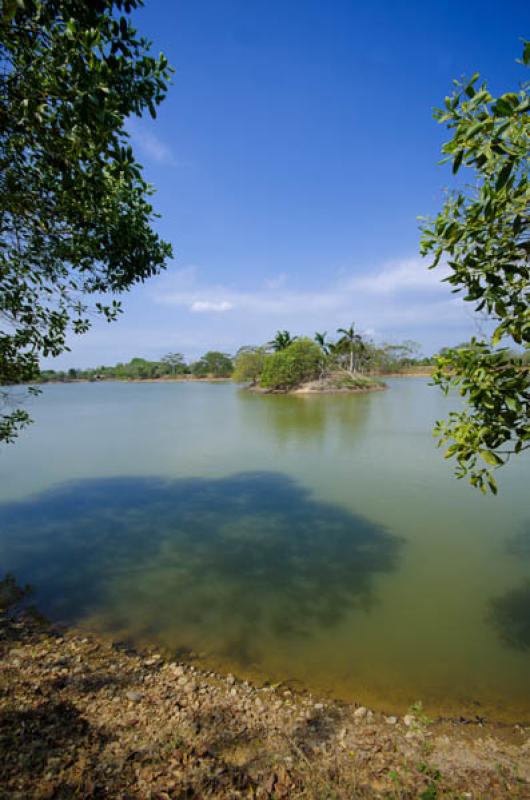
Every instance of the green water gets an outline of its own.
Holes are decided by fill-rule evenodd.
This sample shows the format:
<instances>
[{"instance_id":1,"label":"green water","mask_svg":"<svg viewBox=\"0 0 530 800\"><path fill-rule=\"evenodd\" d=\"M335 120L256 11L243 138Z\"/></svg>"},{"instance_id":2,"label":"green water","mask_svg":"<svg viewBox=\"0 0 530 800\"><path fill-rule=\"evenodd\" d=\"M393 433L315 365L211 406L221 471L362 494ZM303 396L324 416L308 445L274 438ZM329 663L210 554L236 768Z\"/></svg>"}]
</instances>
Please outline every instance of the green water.
<instances>
[{"instance_id":1,"label":"green water","mask_svg":"<svg viewBox=\"0 0 530 800\"><path fill-rule=\"evenodd\" d=\"M520 459L501 473L499 497L484 497L454 477L432 441L431 424L455 404L421 379L396 379L385 392L357 396L254 396L228 384L167 383L163 384L114 383L47 386L30 407L36 424L0 456L0 568L33 585L36 604L53 619L80 624L132 642L149 642L169 653L187 654L243 676L280 681L399 712L418 699L434 711L518 720L530 719L530 458Z\"/></svg>"}]
</instances>

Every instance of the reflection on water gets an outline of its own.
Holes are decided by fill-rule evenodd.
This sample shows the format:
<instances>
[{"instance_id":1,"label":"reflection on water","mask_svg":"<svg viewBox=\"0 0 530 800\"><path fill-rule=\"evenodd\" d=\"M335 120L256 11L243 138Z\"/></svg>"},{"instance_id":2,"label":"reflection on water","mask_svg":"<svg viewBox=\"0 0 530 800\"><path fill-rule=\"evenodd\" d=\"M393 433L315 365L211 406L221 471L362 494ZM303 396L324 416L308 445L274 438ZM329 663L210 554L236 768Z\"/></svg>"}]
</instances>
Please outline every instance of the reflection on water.
<instances>
[{"instance_id":1,"label":"reflection on water","mask_svg":"<svg viewBox=\"0 0 530 800\"><path fill-rule=\"evenodd\" d=\"M502 640L509 646L521 651L530 650L530 579L518 587L495 599L491 603L491 620L497 629Z\"/></svg>"},{"instance_id":2,"label":"reflection on water","mask_svg":"<svg viewBox=\"0 0 530 800\"><path fill-rule=\"evenodd\" d=\"M371 406L372 396L360 395L353 398L349 395L256 395L242 389L239 398L241 412L250 423L260 425L264 431L272 434L279 444L298 440L302 437L321 443L335 430L344 438L355 438L366 422Z\"/></svg>"},{"instance_id":3,"label":"reflection on water","mask_svg":"<svg viewBox=\"0 0 530 800\"><path fill-rule=\"evenodd\" d=\"M373 576L395 568L401 540L368 520L327 503L317 502L308 492L281 473L245 473L222 479L111 478L69 483L25 501L0 506L0 524L10 559L9 567L19 578L33 582L43 610L71 621L95 615L104 616L107 627L138 635L158 636L174 648L199 643L203 649L221 651L243 663L257 663L262 647L278 639L310 636L315 629L334 626L352 606L368 610L374 602Z\"/></svg>"}]
</instances>

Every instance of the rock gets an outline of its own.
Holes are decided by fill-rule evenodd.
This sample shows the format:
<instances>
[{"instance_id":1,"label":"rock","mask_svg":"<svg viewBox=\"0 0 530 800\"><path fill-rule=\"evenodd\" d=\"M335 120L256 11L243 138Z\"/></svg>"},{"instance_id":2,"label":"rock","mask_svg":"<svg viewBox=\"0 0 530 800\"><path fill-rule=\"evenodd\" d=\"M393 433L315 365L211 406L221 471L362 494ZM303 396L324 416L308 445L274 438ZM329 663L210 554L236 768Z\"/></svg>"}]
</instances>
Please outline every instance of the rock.
<instances>
[{"instance_id":1,"label":"rock","mask_svg":"<svg viewBox=\"0 0 530 800\"><path fill-rule=\"evenodd\" d=\"M230 689L230 695L236 697L238 693L236 688L234 687Z\"/></svg>"},{"instance_id":2,"label":"rock","mask_svg":"<svg viewBox=\"0 0 530 800\"><path fill-rule=\"evenodd\" d=\"M353 717L355 721L360 721L366 718L368 713L368 709L366 707L362 706L358 708L353 712Z\"/></svg>"},{"instance_id":3,"label":"rock","mask_svg":"<svg viewBox=\"0 0 530 800\"><path fill-rule=\"evenodd\" d=\"M184 675L185 671L184 667L182 665L178 665L178 664L173 663L169 665L169 668L174 675L178 677Z\"/></svg>"},{"instance_id":4,"label":"rock","mask_svg":"<svg viewBox=\"0 0 530 800\"><path fill-rule=\"evenodd\" d=\"M177 685L182 686L186 686L188 682L188 678L187 677L183 675L184 676L179 677L177 681Z\"/></svg>"},{"instance_id":5,"label":"rock","mask_svg":"<svg viewBox=\"0 0 530 800\"><path fill-rule=\"evenodd\" d=\"M228 685L233 686L235 683L235 678L232 674L228 674L226 681Z\"/></svg>"},{"instance_id":6,"label":"rock","mask_svg":"<svg viewBox=\"0 0 530 800\"><path fill-rule=\"evenodd\" d=\"M397 717L393 716L387 716L389 717L385 717L385 722L386 720L387 724L393 725L397 724L398 720Z\"/></svg>"},{"instance_id":7,"label":"rock","mask_svg":"<svg viewBox=\"0 0 530 800\"><path fill-rule=\"evenodd\" d=\"M408 714L403 717L403 722L405 726L410 727L414 725L415 721L415 717L410 714Z\"/></svg>"},{"instance_id":8,"label":"rock","mask_svg":"<svg viewBox=\"0 0 530 800\"><path fill-rule=\"evenodd\" d=\"M161 659L161 656L158 654L154 654L154 655L144 660L144 664L147 666L153 666L158 663Z\"/></svg>"},{"instance_id":9,"label":"rock","mask_svg":"<svg viewBox=\"0 0 530 800\"><path fill-rule=\"evenodd\" d=\"M142 700L144 695L140 692L132 691L128 691L126 694L126 698L132 702L138 702Z\"/></svg>"},{"instance_id":10,"label":"rock","mask_svg":"<svg viewBox=\"0 0 530 800\"><path fill-rule=\"evenodd\" d=\"M320 711L324 709L324 704L320 703L316 703L313 707L315 710Z\"/></svg>"}]
</instances>

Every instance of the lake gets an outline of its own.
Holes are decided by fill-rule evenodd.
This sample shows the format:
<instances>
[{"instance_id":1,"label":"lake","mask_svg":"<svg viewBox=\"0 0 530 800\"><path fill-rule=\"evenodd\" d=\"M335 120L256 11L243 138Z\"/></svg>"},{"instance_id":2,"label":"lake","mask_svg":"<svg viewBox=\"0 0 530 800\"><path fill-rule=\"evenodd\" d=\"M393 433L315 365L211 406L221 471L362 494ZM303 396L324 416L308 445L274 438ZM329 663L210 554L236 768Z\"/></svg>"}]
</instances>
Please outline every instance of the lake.
<instances>
[{"instance_id":1,"label":"lake","mask_svg":"<svg viewBox=\"0 0 530 800\"><path fill-rule=\"evenodd\" d=\"M36 423L0 453L0 572L8 571L34 587L33 601L47 616L139 644L149 643L168 655L185 657L256 680L285 681L290 685L400 713L418 699L432 713L527 721L530 716L530 458L522 457L499 473L499 497L485 496L452 476L452 467L436 448L431 431L433 422L459 403L420 379L391 379L388 391L355 396L256 396L230 384L180 383L108 383L49 385L28 406Z\"/></svg>"}]
</instances>

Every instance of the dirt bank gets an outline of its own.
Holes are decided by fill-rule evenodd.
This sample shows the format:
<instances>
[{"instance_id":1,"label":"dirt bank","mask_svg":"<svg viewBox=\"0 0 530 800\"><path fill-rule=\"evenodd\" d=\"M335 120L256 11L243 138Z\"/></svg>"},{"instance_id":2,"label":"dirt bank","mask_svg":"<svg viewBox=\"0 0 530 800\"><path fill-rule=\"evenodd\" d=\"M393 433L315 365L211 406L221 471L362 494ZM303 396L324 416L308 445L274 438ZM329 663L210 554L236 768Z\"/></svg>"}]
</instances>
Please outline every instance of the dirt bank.
<instances>
[{"instance_id":1,"label":"dirt bank","mask_svg":"<svg viewBox=\"0 0 530 800\"><path fill-rule=\"evenodd\" d=\"M417 709L401 719L374 713L364 707L323 702L309 694L295 694L280 687L259 687L185 664L165 661L157 654L137 653L117 644L71 630L59 630L27 617L15 619L0 615L0 799L45 798L179 798L395 798L521 798L530 796L530 728L493 726L478 720L431 722Z\"/></svg>"}]
</instances>

